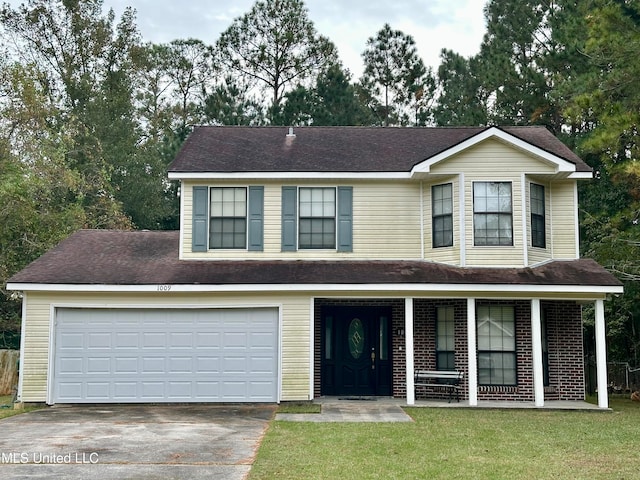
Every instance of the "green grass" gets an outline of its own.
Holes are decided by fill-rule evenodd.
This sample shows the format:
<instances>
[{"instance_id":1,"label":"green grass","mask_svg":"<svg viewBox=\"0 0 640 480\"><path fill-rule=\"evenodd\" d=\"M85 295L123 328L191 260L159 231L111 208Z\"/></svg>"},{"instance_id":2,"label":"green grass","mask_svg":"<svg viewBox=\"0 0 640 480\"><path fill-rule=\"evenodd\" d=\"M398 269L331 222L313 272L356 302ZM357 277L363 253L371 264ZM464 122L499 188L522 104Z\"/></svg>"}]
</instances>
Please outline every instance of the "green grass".
<instances>
[{"instance_id":1,"label":"green grass","mask_svg":"<svg viewBox=\"0 0 640 480\"><path fill-rule=\"evenodd\" d=\"M315 414L321 412L321 405L316 403L308 402L284 402L279 405L277 413L300 414Z\"/></svg>"},{"instance_id":2,"label":"green grass","mask_svg":"<svg viewBox=\"0 0 640 480\"><path fill-rule=\"evenodd\" d=\"M626 479L637 478L640 451L638 440L640 421L640 404L624 399L611 399L612 412L406 408L416 423L332 423L272 422L259 450L249 480L272 479L441 479Z\"/></svg>"},{"instance_id":3,"label":"green grass","mask_svg":"<svg viewBox=\"0 0 640 480\"><path fill-rule=\"evenodd\" d=\"M0 407L9 407L7 408L0 408L0 420L4 418L39 409L44 407L40 406L32 406L19 410L14 410L12 403L12 395L7 395L5 396L0 396Z\"/></svg>"}]
</instances>

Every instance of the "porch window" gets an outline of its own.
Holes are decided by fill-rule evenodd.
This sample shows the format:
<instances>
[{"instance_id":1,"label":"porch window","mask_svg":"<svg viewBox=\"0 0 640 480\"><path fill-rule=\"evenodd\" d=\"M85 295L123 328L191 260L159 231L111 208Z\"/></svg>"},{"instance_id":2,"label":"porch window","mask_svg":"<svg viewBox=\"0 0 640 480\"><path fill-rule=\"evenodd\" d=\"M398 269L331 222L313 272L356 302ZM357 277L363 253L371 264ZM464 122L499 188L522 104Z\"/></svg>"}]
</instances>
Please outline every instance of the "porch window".
<instances>
[{"instance_id":1,"label":"porch window","mask_svg":"<svg viewBox=\"0 0 640 480\"><path fill-rule=\"evenodd\" d=\"M247 189L243 187L225 187L221 188L211 188L210 197L210 210L211 214L210 223L209 247L213 249L243 249L247 248L247 242L246 238L247 228Z\"/></svg>"},{"instance_id":2,"label":"porch window","mask_svg":"<svg viewBox=\"0 0 640 480\"><path fill-rule=\"evenodd\" d=\"M436 328L436 370L455 370L455 332L454 307L437 307Z\"/></svg>"},{"instance_id":3,"label":"porch window","mask_svg":"<svg viewBox=\"0 0 640 480\"><path fill-rule=\"evenodd\" d=\"M512 205L512 188L510 182L473 182L474 232L474 246L513 246Z\"/></svg>"},{"instance_id":4,"label":"porch window","mask_svg":"<svg viewBox=\"0 0 640 480\"><path fill-rule=\"evenodd\" d=\"M452 183L432 186L432 224L433 248L453 246L453 204Z\"/></svg>"},{"instance_id":5,"label":"porch window","mask_svg":"<svg viewBox=\"0 0 640 480\"><path fill-rule=\"evenodd\" d=\"M299 188L299 248L304 249L333 249L336 245L336 188Z\"/></svg>"},{"instance_id":6,"label":"porch window","mask_svg":"<svg viewBox=\"0 0 640 480\"><path fill-rule=\"evenodd\" d=\"M545 193L544 186L532 183L530 186L530 198L531 220L531 238L532 246L535 247L546 248L545 219Z\"/></svg>"},{"instance_id":7,"label":"porch window","mask_svg":"<svg viewBox=\"0 0 640 480\"><path fill-rule=\"evenodd\" d=\"M515 315L513 306L488 305L478 307L477 313L478 383L482 385L517 385L516 370Z\"/></svg>"}]
</instances>

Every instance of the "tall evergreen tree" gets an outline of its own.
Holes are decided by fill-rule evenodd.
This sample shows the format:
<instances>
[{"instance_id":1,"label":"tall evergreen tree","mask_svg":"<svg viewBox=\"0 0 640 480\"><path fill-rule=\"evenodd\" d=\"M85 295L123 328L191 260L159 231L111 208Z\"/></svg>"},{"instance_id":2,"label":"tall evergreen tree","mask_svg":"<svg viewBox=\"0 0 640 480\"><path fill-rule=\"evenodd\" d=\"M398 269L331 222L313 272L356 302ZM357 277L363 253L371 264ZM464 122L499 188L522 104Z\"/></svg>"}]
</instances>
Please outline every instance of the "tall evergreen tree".
<instances>
[{"instance_id":1,"label":"tall evergreen tree","mask_svg":"<svg viewBox=\"0 0 640 480\"><path fill-rule=\"evenodd\" d=\"M326 38L318 34L302 0L258 0L248 13L236 19L228 29L222 33L216 45L219 62L231 71L252 81L270 92L271 102L269 106L273 114L277 114L284 94L296 85L315 78L316 73L337 60L335 46Z\"/></svg>"},{"instance_id":2,"label":"tall evergreen tree","mask_svg":"<svg viewBox=\"0 0 640 480\"><path fill-rule=\"evenodd\" d=\"M427 81L427 70L418 54L414 39L398 30L392 30L389 24L385 24L375 37L370 37L367 41L367 47L362 55L365 66L361 84L370 91L378 100L383 108L378 114L382 122L386 126L392 124L402 124L411 121L412 115L407 111L419 90L423 91Z\"/></svg>"}]
</instances>

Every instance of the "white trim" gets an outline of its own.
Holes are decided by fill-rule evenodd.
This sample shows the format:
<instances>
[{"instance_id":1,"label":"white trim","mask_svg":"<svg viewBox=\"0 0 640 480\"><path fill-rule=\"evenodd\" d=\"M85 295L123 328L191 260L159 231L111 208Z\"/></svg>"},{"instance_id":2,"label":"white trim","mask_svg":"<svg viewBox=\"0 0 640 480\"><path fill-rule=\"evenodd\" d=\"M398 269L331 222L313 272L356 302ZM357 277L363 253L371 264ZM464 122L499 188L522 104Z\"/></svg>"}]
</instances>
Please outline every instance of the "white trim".
<instances>
[{"instance_id":1,"label":"white trim","mask_svg":"<svg viewBox=\"0 0 640 480\"><path fill-rule=\"evenodd\" d=\"M567 176L568 179L579 179L577 180L584 179L593 179L593 173L591 172L575 172Z\"/></svg>"},{"instance_id":2,"label":"white trim","mask_svg":"<svg viewBox=\"0 0 640 480\"><path fill-rule=\"evenodd\" d=\"M598 408L608 409L608 397L606 349L606 337L605 328L604 307L603 300L595 300L595 332L596 366L597 388Z\"/></svg>"},{"instance_id":3,"label":"white trim","mask_svg":"<svg viewBox=\"0 0 640 480\"><path fill-rule=\"evenodd\" d=\"M182 260L184 251L184 222L185 218L184 213L185 212L184 199L184 181L180 181L180 204L179 227L179 232L180 236L179 241L179 259ZM191 194L192 198L191 217L193 220L193 193ZM193 239L193 227L191 234Z\"/></svg>"},{"instance_id":4,"label":"white trim","mask_svg":"<svg viewBox=\"0 0 640 480\"><path fill-rule=\"evenodd\" d=\"M425 260L425 216L424 199L425 201L424 192L424 182L420 180L420 203L419 207L420 215L420 228L421 250L421 260ZM432 211L433 213L433 199L432 201ZM433 223L432 212L431 217Z\"/></svg>"},{"instance_id":5,"label":"white trim","mask_svg":"<svg viewBox=\"0 0 640 480\"><path fill-rule=\"evenodd\" d=\"M439 293L444 292L482 294L520 293L583 295L593 294L595 299L603 298L608 294L614 294L623 293L623 286L589 285L524 285L502 284L444 284L406 283L384 284L273 284L203 285L199 284L177 285L89 285L12 283L7 285L7 290L51 292L110 292L117 293L124 292L157 293L161 295L169 295L173 293L204 292L226 293L233 292L267 292L271 293L304 292L385 292L391 295L400 291L420 293ZM158 289L165 287L169 289L163 292Z\"/></svg>"},{"instance_id":6,"label":"white trim","mask_svg":"<svg viewBox=\"0 0 640 480\"><path fill-rule=\"evenodd\" d=\"M477 406L478 402L477 360L476 322L476 311L475 298L467 298L467 353L468 375L468 396L469 406Z\"/></svg>"},{"instance_id":7,"label":"white trim","mask_svg":"<svg viewBox=\"0 0 640 480\"><path fill-rule=\"evenodd\" d=\"M55 329L57 321L56 320L56 310L58 307L54 304L50 304L49 307L50 311L49 318L49 326L48 351L47 374L47 388L45 401L47 405L54 405L54 373L55 351L55 337L56 333Z\"/></svg>"},{"instance_id":8,"label":"white trim","mask_svg":"<svg viewBox=\"0 0 640 480\"><path fill-rule=\"evenodd\" d=\"M27 308L27 295L25 292L22 299L21 326L20 346L19 363L19 376L18 383L17 400L22 402L22 396L24 376L23 371L25 365L24 360L26 334Z\"/></svg>"},{"instance_id":9,"label":"white trim","mask_svg":"<svg viewBox=\"0 0 640 480\"><path fill-rule=\"evenodd\" d=\"M556 172L576 174L576 165L570 162L518 138L502 130L495 127L491 127L452 147L446 150L413 167L412 174L423 173L430 173L431 167L440 162L448 158L491 138L495 138L538 157L556 167Z\"/></svg>"},{"instance_id":10,"label":"white trim","mask_svg":"<svg viewBox=\"0 0 640 480\"><path fill-rule=\"evenodd\" d=\"M414 321L413 298L405 298L405 359L406 363L405 367L406 375L406 395L407 405L414 405L415 403L414 365Z\"/></svg>"},{"instance_id":11,"label":"white trim","mask_svg":"<svg viewBox=\"0 0 640 480\"><path fill-rule=\"evenodd\" d=\"M313 400L315 398L314 396L315 374L314 370L315 354L315 311L314 313L315 297L310 297L309 314L310 322L309 339L310 359L309 372L309 400ZM325 332L321 332L321 338L324 333Z\"/></svg>"},{"instance_id":12,"label":"white trim","mask_svg":"<svg viewBox=\"0 0 640 480\"><path fill-rule=\"evenodd\" d=\"M535 407L544 407L544 379L542 343L541 322L541 312L540 299L535 298L531 300L531 326L533 375L534 391Z\"/></svg>"},{"instance_id":13,"label":"white trim","mask_svg":"<svg viewBox=\"0 0 640 480\"><path fill-rule=\"evenodd\" d=\"M459 205L459 221L460 263L462 267L466 266L466 232L467 224L465 216L466 216L465 191L465 177L464 173L459 173L459 193L458 197Z\"/></svg>"},{"instance_id":14,"label":"white trim","mask_svg":"<svg viewBox=\"0 0 640 480\"><path fill-rule=\"evenodd\" d=\"M554 247L555 243L554 238L554 221L553 198L553 190L550 184L545 184L545 190L548 190L549 196L549 202L548 209L545 203L545 223L548 215L549 220L550 230L548 234L549 242L546 247L549 249L551 259L554 259ZM545 194L545 202L546 200L546 192ZM577 222L577 216L576 219Z\"/></svg>"},{"instance_id":15,"label":"white trim","mask_svg":"<svg viewBox=\"0 0 640 480\"><path fill-rule=\"evenodd\" d=\"M168 172L168 179L173 180L204 180L208 181L219 180L300 180L306 179L321 180L352 180L356 179L399 180L410 180L413 175L409 172L305 172L267 172L258 171L254 172Z\"/></svg>"},{"instance_id":16,"label":"white trim","mask_svg":"<svg viewBox=\"0 0 640 480\"><path fill-rule=\"evenodd\" d=\"M529 266L528 249L528 230L527 204L530 203L530 197L527 203L527 184L528 184L525 173L521 173L521 218L522 226L523 258L523 266Z\"/></svg>"},{"instance_id":17,"label":"white trim","mask_svg":"<svg viewBox=\"0 0 640 480\"><path fill-rule=\"evenodd\" d=\"M577 183L573 183L574 195L574 218L575 250L575 254L576 258L580 257L579 247L580 243L578 209L579 211L578 204L578 192Z\"/></svg>"}]
</instances>

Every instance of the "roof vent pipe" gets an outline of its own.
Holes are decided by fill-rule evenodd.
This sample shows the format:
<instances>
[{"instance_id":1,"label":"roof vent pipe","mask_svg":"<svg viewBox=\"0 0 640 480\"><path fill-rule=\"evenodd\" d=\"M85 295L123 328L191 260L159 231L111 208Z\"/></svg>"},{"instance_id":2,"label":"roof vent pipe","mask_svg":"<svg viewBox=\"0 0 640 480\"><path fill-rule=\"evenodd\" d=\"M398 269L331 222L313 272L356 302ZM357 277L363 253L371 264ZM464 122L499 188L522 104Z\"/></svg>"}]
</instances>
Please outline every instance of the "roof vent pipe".
<instances>
[{"instance_id":1,"label":"roof vent pipe","mask_svg":"<svg viewBox=\"0 0 640 480\"><path fill-rule=\"evenodd\" d=\"M294 134L293 127L289 127L289 128L288 132L287 137L295 137L296 135Z\"/></svg>"}]
</instances>

